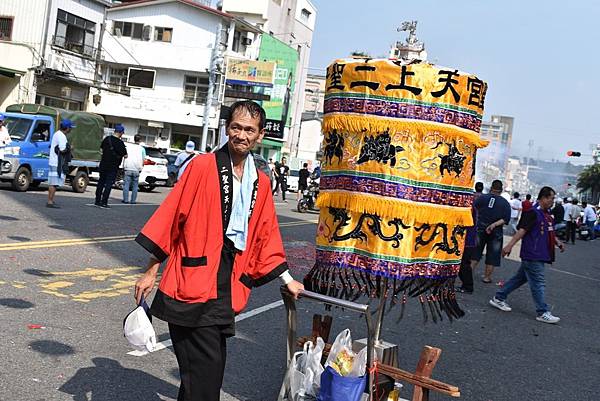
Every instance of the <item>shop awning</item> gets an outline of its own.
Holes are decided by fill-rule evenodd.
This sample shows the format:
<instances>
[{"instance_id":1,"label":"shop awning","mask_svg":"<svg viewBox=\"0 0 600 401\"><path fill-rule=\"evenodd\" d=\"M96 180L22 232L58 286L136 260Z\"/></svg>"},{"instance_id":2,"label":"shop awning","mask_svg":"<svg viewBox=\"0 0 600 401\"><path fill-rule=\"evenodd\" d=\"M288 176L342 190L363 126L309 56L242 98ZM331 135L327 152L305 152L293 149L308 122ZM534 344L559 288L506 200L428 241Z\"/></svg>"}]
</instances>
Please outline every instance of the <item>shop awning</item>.
<instances>
[{"instance_id":1,"label":"shop awning","mask_svg":"<svg viewBox=\"0 0 600 401\"><path fill-rule=\"evenodd\" d=\"M25 71L21 71L8 68L0 66L0 76L4 76L9 78L13 78L16 76L21 76L25 74Z\"/></svg>"}]
</instances>

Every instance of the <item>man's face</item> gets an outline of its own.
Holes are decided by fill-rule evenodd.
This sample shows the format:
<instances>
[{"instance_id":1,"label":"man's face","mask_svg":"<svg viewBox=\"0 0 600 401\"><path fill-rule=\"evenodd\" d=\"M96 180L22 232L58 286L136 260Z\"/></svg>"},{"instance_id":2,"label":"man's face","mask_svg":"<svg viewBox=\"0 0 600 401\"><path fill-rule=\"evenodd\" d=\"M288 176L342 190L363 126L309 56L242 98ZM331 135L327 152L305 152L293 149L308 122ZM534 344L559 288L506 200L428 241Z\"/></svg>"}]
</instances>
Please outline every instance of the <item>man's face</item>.
<instances>
[{"instance_id":1,"label":"man's face","mask_svg":"<svg viewBox=\"0 0 600 401\"><path fill-rule=\"evenodd\" d=\"M255 144L263 138L265 131L259 128L259 124L260 120L259 116L253 118L246 109L239 109L233 114L232 119L227 128L227 135L229 138L229 150L236 153L240 156L245 156L254 148Z\"/></svg>"},{"instance_id":2,"label":"man's face","mask_svg":"<svg viewBox=\"0 0 600 401\"><path fill-rule=\"evenodd\" d=\"M66 128L62 130L65 135L70 133L71 132L71 128Z\"/></svg>"},{"instance_id":3,"label":"man's face","mask_svg":"<svg viewBox=\"0 0 600 401\"><path fill-rule=\"evenodd\" d=\"M287 158L282 158L281 162L282 162L283 165L285 165L287 160L285 159Z\"/></svg>"},{"instance_id":4,"label":"man's face","mask_svg":"<svg viewBox=\"0 0 600 401\"><path fill-rule=\"evenodd\" d=\"M554 203L555 198L555 194L553 193L549 196L540 198L538 202L541 208L544 209L550 209Z\"/></svg>"}]
</instances>

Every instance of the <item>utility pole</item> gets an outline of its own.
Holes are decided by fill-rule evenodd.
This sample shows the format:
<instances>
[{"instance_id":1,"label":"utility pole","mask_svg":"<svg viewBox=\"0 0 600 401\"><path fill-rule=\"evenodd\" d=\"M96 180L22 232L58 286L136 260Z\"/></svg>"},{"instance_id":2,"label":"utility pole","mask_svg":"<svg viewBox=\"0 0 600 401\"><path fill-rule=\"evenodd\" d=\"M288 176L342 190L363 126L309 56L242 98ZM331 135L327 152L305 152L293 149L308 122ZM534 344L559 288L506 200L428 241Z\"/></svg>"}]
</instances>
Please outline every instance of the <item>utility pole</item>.
<instances>
[{"instance_id":1,"label":"utility pole","mask_svg":"<svg viewBox=\"0 0 600 401\"><path fill-rule=\"evenodd\" d=\"M201 149L202 153L206 149L208 136L209 117L214 95L214 89L216 81L216 73L218 62L221 43L222 27L222 21L218 25L216 33L215 40L211 54L211 58L209 68L209 83L203 118L203 129L201 141Z\"/></svg>"}]
</instances>

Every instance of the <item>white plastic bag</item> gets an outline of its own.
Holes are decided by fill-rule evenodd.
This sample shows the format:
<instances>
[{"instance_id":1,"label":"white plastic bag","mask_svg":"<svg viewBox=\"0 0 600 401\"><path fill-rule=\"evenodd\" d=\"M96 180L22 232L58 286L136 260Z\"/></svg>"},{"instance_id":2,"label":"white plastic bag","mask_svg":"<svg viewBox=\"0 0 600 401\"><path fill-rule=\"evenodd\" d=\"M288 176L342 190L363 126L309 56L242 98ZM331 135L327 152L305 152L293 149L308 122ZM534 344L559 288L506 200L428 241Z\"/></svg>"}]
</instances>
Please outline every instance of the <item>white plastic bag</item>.
<instances>
[{"instance_id":1,"label":"white plastic bag","mask_svg":"<svg viewBox=\"0 0 600 401\"><path fill-rule=\"evenodd\" d=\"M337 336L333 344L325 366L331 366L343 376L352 377L359 377L364 375L366 371L366 363L367 351L366 347L357 354L353 352L352 340L350 331L349 329L345 329ZM344 367L336 365L336 361L342 352L346 354L347 357L352 358L352 366L350 367L346 366Z\"/></svg>"},{"instance_id":2,"label":"white plastic bag","mask_svg":"<svg viewBox=\"0 0 600 401\"><path fill-rule=\"evenodd\" d=\"M296 401L307 399L317 396L319 392L321 375L324 370L320 363L324 346L324 341L319 337L314 345L310 341L305 343L303 351L295 353L289 367L288 376L291 400Z\"/></svg>"}]
</instances>

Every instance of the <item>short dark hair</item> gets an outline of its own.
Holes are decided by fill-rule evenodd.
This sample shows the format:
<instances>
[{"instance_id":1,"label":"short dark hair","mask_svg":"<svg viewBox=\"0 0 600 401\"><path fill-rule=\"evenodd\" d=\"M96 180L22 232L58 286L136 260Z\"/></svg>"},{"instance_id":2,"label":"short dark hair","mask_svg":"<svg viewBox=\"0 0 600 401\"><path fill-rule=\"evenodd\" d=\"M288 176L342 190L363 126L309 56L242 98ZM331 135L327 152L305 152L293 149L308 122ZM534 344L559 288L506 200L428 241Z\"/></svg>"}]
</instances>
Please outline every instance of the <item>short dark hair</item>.
<instances>
[{"instance_id":1,"label":"short dark hair","mask_svg":"<svg viewBox=\"0 0 600 401\"><path fill-rule=\"evenodd\" d=\"M503 187L503 185L502 181L498 180L494 180L491 185L491 189L497 191L502 191Z\"/></svg>"},{"instance_id":2,"label":"short dark hair","mask_svg":"<svg viewBox=\"0 0 600 401\"><path fill-rule=\"evenodd\" d=\"M514 192L513 197L517 199L521 196L520 195L518 192Z\"/></svg>"},{"instance_id":3,"label":"short dark hair","mask_svg":"<svg viewBox=\"0 0 600 401\"><path fill-rule=\"evenodd\" d=\"M584 202L583 200L582 205L584 208L587 207L588 204L585 200Z\"/></svg>"},{"instance_id":4,"label":"short dark hair","mask_svg":"<svg viewBox=\"0 0 600 401\"><path fill-rule=\"evenodd\" d=\"M252 118L259 118L259 130L263 130L265 125L266 115L265 110L257 103L253 101L249 100L235 102L230 108L230 112L226 120L226 126L228 127L232 120L234 114L240 110L244 110L248 112Z\"/></svg>"},{"instance_id":5,"label":"short dark hair","mask_svg":"<svg viewBox=\"0 0 600 401\"><path fill-rule=\"evenodd\" d=\"M527 194L526 196L526 200L531 200L532 197L531 194Z\"/></svg>"},{"instance_id":6,"label":"short dark hair","mask_svg":"<svg viewBox=\"0 0 600 401\"><path fill-rule=\"evenodd\" d=\"M140 142L142 137L140 136L142 135L137 134L135 135L134 136L134 142L136 143Z\"/></svg>"},{"instance_id":7,"label":"short dark hair","mask_svg":"<svg viewBox=\"0 0 600 401\"><path fill-rule=\"evenodd\" d=\"M573 199L572 202L573 205L577 205L578 204L578 200L577 199Z\"/></svg>"},{"instance_id":8,"label":"short dark hair","mask_svg":"<svg viewBox=\"0 0 600 401\"><path fill-rule=\"evenodd\" d=\"M475 187L475 192L477 192L479 193L483 192L484 186L483 182L476 182Z\"/></svg>"},{"instance_id":9,"label":"short dark hair","mask_svg":"<svg viewBox=\"0 0 600 401\"><path fill-rule=\"evenodd\" d=\"M309 167L308 166L308 163L304 163L303 166L305 168Z\"/></svg>"},{"instance_id":10,"label":"short dark hair","mask_svg":"<svg viewBox=\"0 0 600 401\"><path fill-rule=\"evenodd\" d=\"M545 187L542 187L538 195L538 200L551 196L556 194L556 191L552 188L548 186L543 186Z\"/></svg>"}]
</instances>

